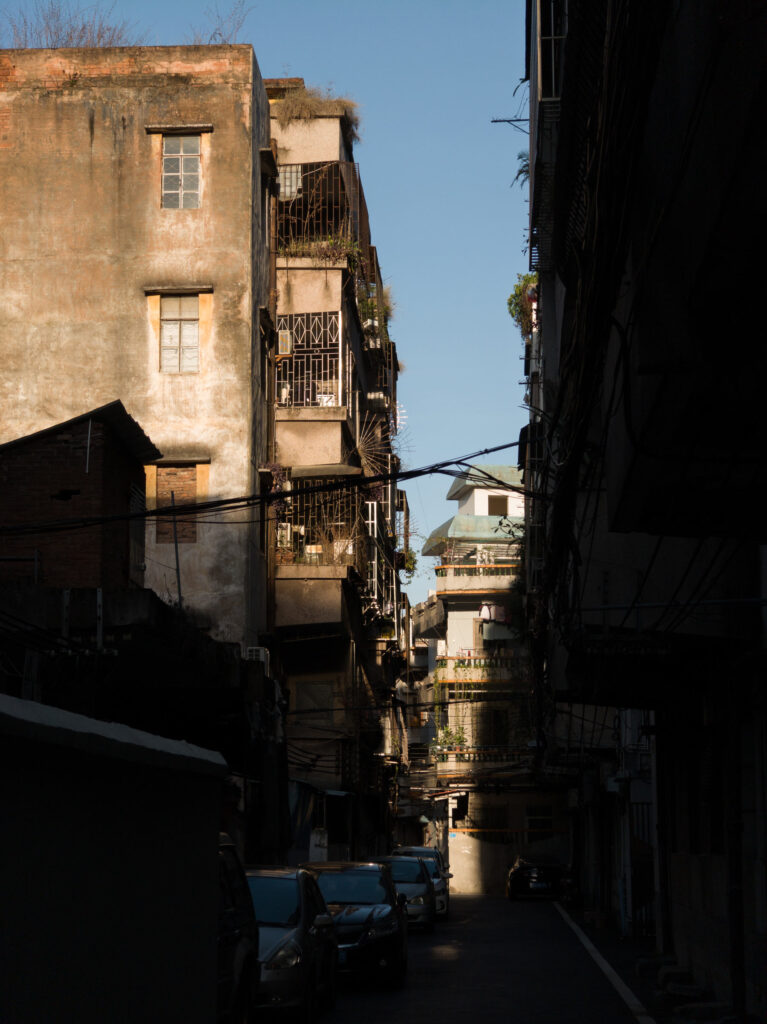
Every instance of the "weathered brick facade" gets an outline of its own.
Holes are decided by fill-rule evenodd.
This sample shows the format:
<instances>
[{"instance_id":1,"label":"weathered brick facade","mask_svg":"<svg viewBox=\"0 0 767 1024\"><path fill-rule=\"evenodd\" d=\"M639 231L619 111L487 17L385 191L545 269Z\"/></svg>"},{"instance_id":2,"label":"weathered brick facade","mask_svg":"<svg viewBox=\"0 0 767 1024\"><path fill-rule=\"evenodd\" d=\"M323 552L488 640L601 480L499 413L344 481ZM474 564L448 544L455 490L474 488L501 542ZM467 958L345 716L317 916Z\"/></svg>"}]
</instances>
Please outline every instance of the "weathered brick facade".
<instances>
[{"instance_id":1,"label":"weathered brick facade","mask_svg":"<svg viewBox=\"0 0 767 1024\"><path fill-rule=\"evenodd\" d=\"M98 411L0 447L0 581L29 580L51 587L88 587L123 588L141 583L143 576L142 529L136 530L127 519L70 529L56 529L64 521L126 516L144 493L143 459L156 453L147 438L140 448L120 433L121 420L135 438L144 436L116 402L107 421ZM13 533L15 527L38 527L31 532Z\"/></svg>"}]
</instances>

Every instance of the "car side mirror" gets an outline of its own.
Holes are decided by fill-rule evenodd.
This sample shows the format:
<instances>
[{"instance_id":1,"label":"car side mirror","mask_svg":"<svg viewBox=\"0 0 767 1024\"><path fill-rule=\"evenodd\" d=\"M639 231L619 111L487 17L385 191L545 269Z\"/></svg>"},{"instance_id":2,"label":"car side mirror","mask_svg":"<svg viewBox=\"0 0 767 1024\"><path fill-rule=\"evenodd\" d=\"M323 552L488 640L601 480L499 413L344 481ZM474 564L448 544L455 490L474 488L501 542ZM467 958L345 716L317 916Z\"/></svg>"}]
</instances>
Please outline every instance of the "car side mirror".
<instances>
[{"instance_id":1,"label":"car side mirror","mask_svg":"<svg viewBox=\"0 0 767 1024\"><path fill-rule=\"evenodd\" d=\"M333 924L333 919L330 914L320 913L315 918L313 922L313 927L320 929L331 927Z\"/></svg>"},{"instance_id":2,"label":"car side mirror","mask_svg":"<svg viewBox=\"0 0 767 1024\"><path fill-rule=\"evenodd\" d=\"M402 893L397 893L397 902L400 907L404 908L407 904L407 898L406 894Z\"/></svg>"}]
</instances>

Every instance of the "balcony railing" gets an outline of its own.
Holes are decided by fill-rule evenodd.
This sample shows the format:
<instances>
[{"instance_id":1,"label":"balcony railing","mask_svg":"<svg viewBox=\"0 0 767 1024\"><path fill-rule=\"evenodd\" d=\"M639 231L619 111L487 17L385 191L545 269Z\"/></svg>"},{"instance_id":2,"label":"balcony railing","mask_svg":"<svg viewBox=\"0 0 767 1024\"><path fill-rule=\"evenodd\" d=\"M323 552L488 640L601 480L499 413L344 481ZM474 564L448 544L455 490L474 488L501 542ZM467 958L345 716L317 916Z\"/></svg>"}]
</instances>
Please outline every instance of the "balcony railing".
<instances>
[{"instance_id":1,"label":"balcony railing","mask_svg":"<svg viewBox=\"0 0 767 1024\"><path fill-rule=\"evenodd\" d=\"M483 564L447 564L438 566L436 570L436 578L445 578L450 576L461 577L478 577L511 576L519 572L520 564L517 560L503 563Z\"/></svg>"},{"instance_id":2,"label":"balcony railing","mask_svg":"<svg viewBox=\"0 0 767 1024\"><path fill-rule=\"evenodd\" d=\"M498 669L510 669L518 663L518 659L508 655L493 655L480 653L464 654L454 656L440 656L436 658L435 668L446 670L450 668L457 670Z\"/></svg>"},{"instance_id":3,"label":"balcony railing","mask_svg":"<svg viewBox=\"0 0 767 1024\"><path fill-rule=\"evenodd\" d=\"M440 763L493 762L502 762L526 760L530 760L530 753L528 749L507 745L489 745L479 746L462 745L449 747L433 746L434 758Z\"/></svg>"},{"instance_id":4,"label":"balcony railing","mask_svg":"<svg viewBox=\"0 0 767 1024\"><path fill-rule=\"evenodd\" d=\"M367 210L357 164L339 161L281 165L279 170L280 190L278 209L278 250L281 255L310 256L329 261L355 255L367 262L369 258L370 234Z\"/></svg>"},{"instance_id":5,"label":"balcony railing","mask_svg":"<svg viewBox=\"0 0 767 1024\"><path fill-rule=\"evenodd\" d=\"M369 540L360 499L357 493L340 491L327 493L320 491L301 493L327 482L319 479L306 479L293 491L287 491L276 528L277 547L276 561L279 566L288 564L354 566L362 578L366 578Z\"/></svg>"}]
</instances>

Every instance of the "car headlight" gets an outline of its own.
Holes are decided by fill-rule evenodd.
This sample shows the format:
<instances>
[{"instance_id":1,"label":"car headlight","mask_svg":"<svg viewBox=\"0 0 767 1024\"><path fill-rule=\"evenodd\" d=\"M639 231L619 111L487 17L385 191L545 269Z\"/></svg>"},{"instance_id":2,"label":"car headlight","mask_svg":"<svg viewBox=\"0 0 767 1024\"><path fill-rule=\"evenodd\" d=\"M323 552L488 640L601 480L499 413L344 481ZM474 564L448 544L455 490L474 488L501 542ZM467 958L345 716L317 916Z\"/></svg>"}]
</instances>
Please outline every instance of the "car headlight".
<instances>
[{"instance_id":1,"label":"car headlight","mask_svg":"<svg viewBox=\"0 0 767 1024\"><path fill-rule=\"evenodd\" d=\"M300 963L302 955L301 950L297 944L291 940L279 949L265 965L265 970L278 970L294 968Z\"/></svg>"},{"instance_id":2,"label":"car headlight","mask_svg":"<svg viewBox=\"0 0 767 1024\"><path fill-rule=\"evenodd\" d=\"M394 914L391 914L386 917L378 921L367 930L363 936L363 940L370 940L394 933L399 929L399 922Z\"/></svg>"},{"instance_id":3,"label":"car headlight","mask_svg":"<svg viewBox=\"0 0 767 1024\"><path fill-rule=\"evenodd\" d=\"M418 895L411 898L407 902L411 905L424 905L424 900L423 896Z\"/></svg>"}]
</instances>

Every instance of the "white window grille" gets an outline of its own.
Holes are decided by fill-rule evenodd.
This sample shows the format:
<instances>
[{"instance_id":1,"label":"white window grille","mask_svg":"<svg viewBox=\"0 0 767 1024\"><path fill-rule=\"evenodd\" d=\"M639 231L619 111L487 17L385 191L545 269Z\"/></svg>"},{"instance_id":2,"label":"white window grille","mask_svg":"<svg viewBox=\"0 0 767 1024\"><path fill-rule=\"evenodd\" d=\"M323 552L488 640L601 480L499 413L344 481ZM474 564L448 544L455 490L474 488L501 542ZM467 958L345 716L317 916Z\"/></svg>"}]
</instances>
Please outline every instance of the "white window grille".
<instances>
[{"instance_id":1,"label":"white window grille","mask_svg":"<svg viewBox=\"0 0 767 1024\"><path fill-rule=\"evenodd\" d=\"M292 341L292 357L279 360L276 370L276 395L278 405L303 407L312 406L333 406L341 404L339 372L339 313L308 313L279 316L277 326L279 339L290 337Z\"/></svg>"},{"instance_id":2,"label":"white window grille","mask_svg":"<svg viewBox=\"0 0 767 1024\"><path fill-rule=\"evenodd\" d=\"M196 209L200 207L200 136L165 135L163 139L162 200L162 207L168 209Z\"/></svg>"},{"instance_id":3,"label":"white window grille","mask_svg":"<svg viewBox=\"0 0 767 1024\"><path fill-rule=\"evenodd\" d=\"M199 295L162 295L160 305L160 347L160 368L162 373L194 373L199 371Z\"/></svg>"}]
</instances>

